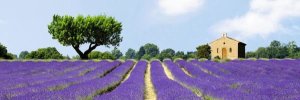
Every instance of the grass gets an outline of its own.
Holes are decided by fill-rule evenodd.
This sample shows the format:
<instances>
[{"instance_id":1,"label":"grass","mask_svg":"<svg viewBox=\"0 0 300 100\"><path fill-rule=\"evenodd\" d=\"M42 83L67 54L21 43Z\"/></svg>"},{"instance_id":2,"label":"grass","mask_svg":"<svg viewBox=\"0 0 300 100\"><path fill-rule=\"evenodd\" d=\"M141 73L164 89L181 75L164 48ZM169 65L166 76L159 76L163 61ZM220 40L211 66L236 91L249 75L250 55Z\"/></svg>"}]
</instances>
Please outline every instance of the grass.
<instances>
[{"instance_id":1,"label":"grass","mask_svg":"<svg viewBox=\"0 0 300 100\"><path fill-rule=\"evenodd\" d=\"M162 66L166 75L169 79L174 80L174 77L171 72L165 65L166 64L162 64Z\"/></svg>"},{"instance_id":2,"label":"grass","mask_svg":"<svg viewBox=\"0 0 300 100\"><path fill-rule=\"evenodd\" d=\"M49 87L48 90L53 91L63 90L64 89L70 85L71 84L61 84L63 85L52 86L54 87Z\"/></svg>"},{"instance_id":3,"label":"grass","mask_svg":"<svg viewBox=\"0 0 300 100\"><path fill-rule=\"evenodd\" d=\"M231 84L230 87L230 88L235 89L239 88L240 86L240 84L238 83L233 83L235 84Z\"/></svg>"},{"instance_id":4,"label":"grass","mask_svg":"<svg viewBox=\"0 0 300 100\"><path fill-rule=\"evenodd\" d=\"M193 76L191 76L193 75L189 73L191 72L188 72L185 68L181 67L181 70L187 75L191 77L195 77Z\"/></svg>"},{"instance_id":5,"label":"grass","mask_svg":"<svg viewBox=\"0 0 300 100\"><path fill-rule=\"evenodd\" d=\"M150 71L151 67L148 62L147 69L145 75L145 84L144 99L147 100L156 100L157 98L157 94L156 96L155 90L153 84L151 80L151 69Z\"/></svg>"}]
</instances>

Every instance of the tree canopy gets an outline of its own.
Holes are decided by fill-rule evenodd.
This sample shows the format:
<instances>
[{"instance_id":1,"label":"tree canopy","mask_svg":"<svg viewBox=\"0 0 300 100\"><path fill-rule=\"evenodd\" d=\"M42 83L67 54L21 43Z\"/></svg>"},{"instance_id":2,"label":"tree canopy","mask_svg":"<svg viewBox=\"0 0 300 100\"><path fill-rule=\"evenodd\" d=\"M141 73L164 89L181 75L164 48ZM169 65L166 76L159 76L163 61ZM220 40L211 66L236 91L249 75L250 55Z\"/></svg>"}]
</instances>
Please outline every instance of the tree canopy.
<instances>
[{"instance_id":1,"label":"tree canopy","mask_svg":"<svg viewBox=\"0 0 300 100\"><path fill-rule=\"evenodd\" d=\"M118 59L124 55L122 53L119 49L115 48L111 51L111 54L115 57L113 58Z\"/></svg>"},{"instance_id":2,"label":"tree canopy","mask_svg":"<svg viewBox=\"0 0 300 100\"><path fill-rule=\"evenodd\" d=\"M122 37L120 36L122 28L122 24L119 22L115 20L115 18L103 15L95 16L89 16L83 17L85 16L80 15L76 17L66 15L64 16L54 15L53 18L52 22L48 25L49 32L52 36L53 39L57 39L62 45L67 46L72 46L82 59L88 59L88 54L98 47L102 45L107 47L112 46L119 46L119 44L122 40ZM82 44L89 44L88 49L84 51L84 52L79 49Z\"/></svg>"},{"instance_id":3,"label":"tree canopy","mask_svg":"<svg viewBox=\"0 0 300 100\"><path fill-rule=\"evenodd\" d=\"M167 49L162 50L160 54L158 56L159 59L162 60L169 58L169 59L173 59L173 58L175 55L175 51L173 49L169 48Z\"/></svg>"},{"instance_id":4,"label":"tree canopy","mask_svg":"<svg viewBox=\"0 0 300 100\"><path fill-rule=\"evenodd\" d=\"M207 44L203 45L201 45L196 48L197 49L197 53L196 54L197 58L205 58L210 59L211 49L209 45Z\"/></svg>"},{"instance_id":5,"label":"tree canopy","mask_svg":"<svg viewBox=\"0 0 300 100\"><path fill-rule=\"evenodd\" d=\"M21 59L25 59L26 55L30 54L29 53L28 51L22 51L19 55L20 60Z\"/></svg>"},{"instance_id":6,"label":"tree canopy","mask_svg":"<svg viewBox=\"0 0 300 100\"><path fill-rule=\"evenodd\" d=\"M135 55L135 50L131 48L129 48L125 54L125 58L128 59L134 59Z\"/></svg>"},{"instance_id":7,"label":"tree canopy","mask_svg":"<svg viewBox=\"0 0 300 100\"><path fill-rule=\"evenodd\" d=\"M300 58L299 53L300 55L300 49L296 44L294 41L289 42L288 44L284 44L279 41L275 40L273 41L272 41L268 47L259 47L256 51L252 52L247 52L246 55L247 58L253 57L256 58L287 58L285 57L294 58Z\"/></svg>"},{"instance_id":8,"label":"tree canopy","mask_svg":"<svg viewBox=\"0 0 300 100\"><path fill-rule=\"evenodd\" d=\"M90 59L112 59L112 60L116 58L109 52L106 52L108 51L101 53L103 52L97 51L93 51L88 55Z\"/></svg>"},{"instance_id":9,"label":"tree canopy","mask_svg":"<svg viewBox=\"0 0 300 100\"><path fill-rule=\"evenodd\" d=\"M145 54L149 55L151 58L154 57L159 54L159 49L157 45L150 43L148 43L144 45Z\"/></svg>"},{"instance_id":10,"label":"tree canopy","mask_svg":"<svg viewBox=\"0 0 300 100\"><path fill-rule=\"evenodd\" d=\"M2 57L3 59L4 57L7 53L7 50L5 46L0 43L0 59Z\"/></svg>"},{"instance_id":11,"label":"tree canopy","mask_svg":"<svg viewBox=\"0 0 300 100\"><path fill-rule=\"evenodd\" d=\"M46 48L39 48L38 50L30 52L30 53L25 56L26 59L62 59L65 57L61 56L63 55L59 53L55 47L48 47Z\"/></svg>"},{"instance_id":12,"label":"tree canopy","mask_svg":"<svg viewBox=\"0 0 300 100\"><path fill-rule=\"evenodd\" d=\"M144 46L141 46L139 49L139 50L136 54L135 58L139 60L140 59L144 56L145 52Z\"/></svg>"}]
</instances>

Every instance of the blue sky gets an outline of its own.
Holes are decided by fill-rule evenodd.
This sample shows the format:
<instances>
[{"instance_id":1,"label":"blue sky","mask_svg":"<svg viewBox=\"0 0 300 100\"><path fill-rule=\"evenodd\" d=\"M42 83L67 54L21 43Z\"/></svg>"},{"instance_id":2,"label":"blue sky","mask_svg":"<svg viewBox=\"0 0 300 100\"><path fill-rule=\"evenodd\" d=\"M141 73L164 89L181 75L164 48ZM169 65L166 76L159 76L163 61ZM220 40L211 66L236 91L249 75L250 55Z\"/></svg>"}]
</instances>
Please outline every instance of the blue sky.
<instances>
[{"instance_id":1,"label":"blue sky","mask_svg":"<svg viewBox=\"0 0 300 100\"><path fill-rule=\"evenodd\" d=\"M99 0L95 1L89 0L82 1L74 0L0 0L0 43L4 44L8 49L8 51L17 54L25 50L30 51L45 47L56 47L62 54L72 56L77 54L71 47L62 46L57 40L53 40L48 32L47 26L51 21L54 14L75 16L80 14L83 15L100 15L105 14L109 16L113 16L124 25L122 33L123 39L119 48L124 54L128 48L132 48L136 50L142 45L146 43L153 43L158 45L161 49L172 48L177 51L194 51L196 46L208 43L220 37L222 32L226 32L229 36L237 39L247 44L246 51L251 51L256 49L261 46L267 46L273 40L279 40L286 43L294 40L299 46L300 40L300 1L298 0ZM113 48L98 47L96 50L103 51L110 50Z\"/></svg>"}]
</instances>

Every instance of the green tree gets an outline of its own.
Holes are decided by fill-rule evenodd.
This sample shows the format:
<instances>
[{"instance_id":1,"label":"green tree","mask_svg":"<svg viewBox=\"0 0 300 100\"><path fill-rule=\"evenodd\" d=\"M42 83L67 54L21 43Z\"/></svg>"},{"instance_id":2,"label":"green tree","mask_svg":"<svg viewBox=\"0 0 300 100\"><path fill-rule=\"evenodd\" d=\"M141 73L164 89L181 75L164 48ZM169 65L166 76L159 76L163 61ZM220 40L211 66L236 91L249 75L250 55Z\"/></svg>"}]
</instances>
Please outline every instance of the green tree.
<instances>
[{"instance_id":1,"label":"green tree","mask_svg":"<svg viewBox=\"0 0 300 100\"><path fill-rule=\"evenodd\" d=\"M33 51L29 53L29 54L24 57L27 59L62 59L65 57L61 56L63 55L59 53L55 47L50 47L46 48L41 48L36 51Z\"/></svg>"},{"instance_id":2,"label":"green tree","mask_svg":"<svg viewBox=\"0 0 300 100\"><path fill-rule=\"evenodd\" d=\"M26 55L30 54L29 53L28 51L22 51L19 55L20 60L21 59L25 59Z\"/></svg>"},{"instance_id":3,"label":"green tree","mask_svg":"<svg viewBox=\"0 0 300 100\"><path fill-rule=\"evenodd\" d=\"M110 52L106 51L107 52L103 52L101 55L101 58L99 59L112 59L113 60L117 58L114 58L114 57Z\"/></svg>"},{"instance_id":4,"label":"green tree","mask_svg":"<svg viewBox=\"0 0 300 100\"><path fill-rule=\"evenodd\" d=\"M256 58L269 58L269 54L266 48L263 47L259 47L256 51Z\"/></svg>"},{"instance_id":5,"label":"green tree","mask_svg":"<svg viewBox=\"0 0 300 100\"><path fill-rule=\"evenodd\" d=\"M298 51L298 46L297 46L295 41L292 41L287 44L288 57L293 58L297 55L296 54L299 50Z\"/></svg>"},{"instance_id":6,"label":"green tree","mask_svg":"<svg viewBox=\"0 0 300 100\"><path fill-rule=\"evenodd\" d=\"M192 58L190 59L196 58L196 52L187 52L186 59Z\"/></svg>"},{"instance_id":7,"label":"green tree","mask_svg":"<svg viewBox=\"0 0 300 100\"><path fill-rule=\"evenodd\" d=\"M139 60L144 56L145 52L145 50L143 46L142 45L139 49L139 50L136 54L135 58Z\"/></svg>"},{"instance_id":8,"label":"green tree","mask_svg":"<svg viewBox=\"0 0 300 100\"><path fill-rule=\"evenodd\" d=\"M5 46L0 43L0 58L5 58L3 57L7 54L7 50Z\"/></svg>"},{"instance_id":9,"label":"green tree","mask_svg":"<svg viewBox=\"0 0 300 100\"><path fill-rule=\"evenodd\" d=\"M175 51L173 49L169 48L168 49L162 50L160 54L158 56L158 60L159 58L162 62L162 60L167 58L172 59L175 55Z\"/></svg>"},{"instance_id":10,"label":"green tree","mask_svg":"<svg viewBox=\"0 0 300 100\"><path fill-rule=\"evenodd\" d=\"M99 51L92 51L89 55L88 53L88 57L91 59L101 59L102 57L102 53Z\"/></svg>"},{"instance_id":11,"label":"green tree","mask_svg":"<svg viewBox=\"0 0 300 100\"><path fill-rule=\"evenodd\" d=\"M7 53L4 57L6 59L17 59L17 55L11 53Z\"/></svg>"},{"instance_id":12,"label":"green tree","mask_svg":"<svg viewBox=\"0 0 300 100\"><path fill-rule=\"evenodd\" d=\"M75 60L80 59L80 56L79 55L75 55L77 56L73 56L72 59L77 59Z\"/></svg>"},{"instance_id":13,"label":"green tree","mask_svg":"<svg viewBox=\"0 0 300 100\"><path fill-rule=\"evenodd\" d=\"M125 58L128 59L133 59L135 56L135 50L133 49L129 48L125 54Z\"/></svg>"},{"instance_id":14,"label":"green tree","mask_svg":"<svg viewBox=\"0 0 300 100\"><path fill-rule=\"evenodd\" d=\"M150 43L148 43L144 45L145 53L146 54L150 56L152 58L159 54L159 49L157 45Z\"/></svg>"},{"instance_id":15,"label":"green tree","mask_svg":"<svg viewBox=\"0 0 300 100\"><path fill-rule=\"evenodd\" d=\"M176 55L172 58L174 59L179 58L186 59L186 57L183 51L178 51L174 54Z\"/></svg>"},{"instance_id":16,"label":"green tree","mask_svg":"<svg viewBox=\"0 0 300 100\"><path fill-rule=\"evenodd\" d=\"M210 46L207 44L203 45L201 45L196 48L197 49L197 53L196 54L197 58L205 58L209 59L210 58L211 50Z\"/></svg>"},{"instance_id":17,"label":"green tree","mask_svg":"<svg viewBox=\"0 0 300 100\"><path fill-rule=\"evenodd\" d=\"M119 49L115 48L111 51L111 52L115 59L118 59L122 56L124 55L122 53Z\"/></svg>"},{"instance_id":18,"label":"green tree","mask_svg":"<svg viewBox=\"0 0 300 100\"><path fill-rule=\"evenodd\" d=\"M257 56L256 52L246 52L246 58L256 58L256 54Z\"/></svg>"},{"instance_id":19,"label":"green tree","mask_svg":"<svg viewBox=\"0 0 300 100\"><path fill-rule=\"evenodd\" d=\"M267 47L268 55L269 57L267 58L277 58L278 56L279 51L280 53L280 49L281 43L279 41L275 40L273 40L270 44L270 45L271 46Z\"/></svg>"},{"instance_id":20,"label":"green tree","mask_svg":"<svg viewBox=\"0 0 300 100\"><path fill-rule=\"evenodd\" d=\"M53 16L53 20L48 26L49 32L53 37L51 38L56 39L64 46L72 46L82 59L88 59L88 54L98 47L99 46L103 45L107 47L112 46L119 46L119 43L122 41L122 37L120 36L122 28L122 24L114 19L113 17L105 16L102 15L98 16L89 16L85 17L81 15L74 17L66 15L64 16L55 15ZM84 52L79 49L82 44L87 44L89 45L88 49L84 51Z\"/></svg>"},{"instance_id":21,"label":"green tree","mask_svg":"<svg viewBox=\"0 0 300 100\"><path fill-rule=\"evenodd\" d=\"M148 60L149 60L154 57L149 56L151 55L146 54L142 56L141 59Z\"/></svg>"}]
</instances>

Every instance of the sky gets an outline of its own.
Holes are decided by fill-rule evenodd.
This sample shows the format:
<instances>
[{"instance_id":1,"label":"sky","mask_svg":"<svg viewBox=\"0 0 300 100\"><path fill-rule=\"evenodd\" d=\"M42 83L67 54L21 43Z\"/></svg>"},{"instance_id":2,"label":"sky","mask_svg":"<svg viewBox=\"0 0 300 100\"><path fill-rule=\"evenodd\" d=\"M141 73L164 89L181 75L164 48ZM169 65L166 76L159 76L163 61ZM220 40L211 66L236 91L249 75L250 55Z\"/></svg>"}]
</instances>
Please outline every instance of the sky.
<instances>
[{"instance_id":1,"label":"sky","mask_svg":"<svg viewBox=\"0 0 300 100\"><path fill-rule=\"evenodd\" d=\"M81 15L103 15L112 16L123 24L121 35L123 40L118 48L124 53L130 48L137 50L143 45L147 43L154 43L161 49L171 48L177 51L195 51L197 46L205 44L221 37L221 33L225 32L231 37L241 41L247 44L246 51L252 51L262 46L268 46L272 40L278 40L284 43L291 41L295 41L300 46L300 0L0 0L0 43L6 46L9 52L19 55L22 50L31 51L47 47L55 47L64 55L75 56L77 54L71 46L63 46L49 34L47 26L52 20L53 14L64 15L70 15L74 16ZM98 51L109 51L114 47L108 48L103 46L97 48ZM86 50L87 46L83 46L80 50Z\"/></svg>"}]
</instances>

